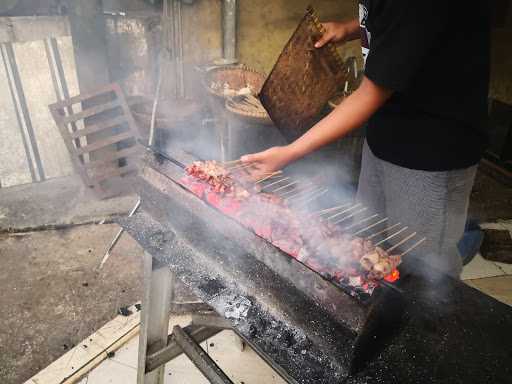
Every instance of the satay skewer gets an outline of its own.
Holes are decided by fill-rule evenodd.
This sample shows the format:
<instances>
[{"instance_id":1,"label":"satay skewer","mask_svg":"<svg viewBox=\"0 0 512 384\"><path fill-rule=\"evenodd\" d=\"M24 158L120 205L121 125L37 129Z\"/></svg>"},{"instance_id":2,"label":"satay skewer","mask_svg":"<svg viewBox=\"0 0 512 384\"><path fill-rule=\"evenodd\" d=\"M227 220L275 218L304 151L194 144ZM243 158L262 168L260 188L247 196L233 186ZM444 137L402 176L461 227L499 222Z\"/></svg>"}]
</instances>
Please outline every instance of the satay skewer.
<instances>
[{"instance_id":1,"label":"satay skewer","mask_svg":"<svg viewBox=\"0 0 512 384\"><path fill-rule=\"evenodd\" d=\"M363 205L360 203L358 203L342 211L328 217L327 219L329 220L339 216L345 213L355 209Z\"/></svg>"},{"instance_id":2,"label":"satay skewer","mask_svg":"<svg viewBox=\"0 0 512 384\"><path fill-rule=\"evenodd\" d=\"M425 241L428 239L425 237L424 237L410 247L399 255L401 257L405 256L405 255L413 250L420 245Z\"/></svg>"},{"instance_id":3,"label":"satay skewer","mask_svg":"<svg viewBox=\"0 0 512 384\"><path fill-rule=\"evenodd\" d=\"M306 200L299 203L300 205L304 205L309 203L322 196L326 193L328 192L328 188L324 188L317 193L307 199Z\"/></svg>"},{"instance_id":4,"label":"satay skewer","mask_svg":"<svg viewBox=\"0 0 512 384\"><path fill-rule=\"evenodd\" d=\"M392 229L397 227L398 226L402 224L400 222L393 225L371 235L366 237L368 240L373 238L377 236L387 232Z\"/></svg>"},{"instance_id":5,"label":"satay skewer","mask_svg":"<svg viewBox=\"0 0 512 384\"><path fill-rule=\"evenodd\" d=\"M402 240L398 243L387 249L386 251L388 254L395 249L409 240L417 234L417 232L415 232L413 233Z\"/></svg>"},{"instance_id":6,"label":"satay skewer","mask_svg":"<svg viewBox=\"0 0 512 384\"><path fill-rule=\"evenodd\" d=\"M343 228L343 230L347 230L352 228L356 226L371 220L379 216L379 214L375 214L371 216L363 219L359 221L355 222L348 226Z\"/></svg>"},{"instance_id":7,"label":"satay skewer","mask_svg":"<svg viewBox=\"0 0 512 384\"><path fill-rule=\"evenodd\" d=\"M285 198L284 200L288 202L291 200L296 199L300 200L308 196L313 193L313 194L323 189L323 187L314 186L314 188L313 189L303 190Z\"/></svg>"},{"instance_id":8,"label":"satay skewer","mask_svg":"<svg viewBox=\"0 0 512 384\"><path fill-rule=\"evenodd\" d=\"M232 164L240 164L242 161L239 159L235 160L234 160L222 162L222 165L226 166Z\"/></svg>"},{"instance_id":9,"label":"satay skewer","mask_svg":"<svg viewBox=\"0 0 512 384\"><path fill-rule=\"evenodd\" d=\"M373 245L377 246L384 243L385 242L397 236L404 231L408 229L408 226L406 226L398 231L376 243Z\"/></svg>"},{"instance_id":10,"label":"satay skewer","mask_svg":"<svg viewBox=\"0 0 512 384\"><path fill-rule=\"evenodd\" d=\"M333 212L334 211L348 207L353 203L351 201L350 203L346 203L333 207L325 209L315 212L312 213L312 215L322 215Z\"/></svg>"},{"instance_id":11,"label":"satay skewer","mask_svg":"<svg viewBox=\"0 0 512 384\"><path fill-rule=\"evenodd\" d=\"M361 229L353 234L354 236L364 232L370 229L375 227L376 226L385 222L390 218L386 217L366 227Z\"/></svg>"},{"instance_id":12,"label":"satay skewer","mask_svg":"<svg viewBox=\"0 0 512 384\"><path fill-rule=\"evenodd\" d=\"M299 195L307 191L309 191L313 189L318 189L318 186L311 182L308 182L308 183L302 186L289 191L287 191L281 194L281 197L285 197L290 198L294 195ZM288 195L289 195L291 196L287 196Z\"/></svg>"},{"instance_id":13,"label":"satay skewer","mask_svg":"<svg viewBox=\"0 0 512 384\"><path fill-rule=\"evenodd\" d=\"M273 172L269 174L268 175L268 176L263 177L263 178L256 181L255 184L258 184L263 182L276 176L283 173L282 172L281 170Z\"/></svg>"},{"instance_id":14,"label":"satay skewer","mask_svg":"<svg viewBox=\"0 0 512 384\"><path fill-rule=\"evenodd\" d=\"M244 164L238 165L232 167L228 167L227 170L231 172L235 170L240 170L249 168L253 166L253 164L249 163L248 164Z\"/></svg>"},{"instance_id":15,"label":"satay skewer","mask_svg":"<svg viewBox=\"0 0 512 384\"><path fill-rule=\"evenodd\" d=\"M264 186L261 189L261 191L272 186L280 183L290 179L290 177L284 177L280 179Z\"/></svg>"},{"instance_id":16,"label":"satay skewer","mask_svg":"<svg viewBox=\"0 0 512 384\"><path fill-rule=\"evenodd\" d=\"M367 210L369 208L365 207L361 209L356 211L353 213L347 216L337 220L332 223L334 224L338 224L344 221L348 220L348 219L353 217L360 213L361 213Z\"/></svg>"},{"instance_id":17,"label":"satay skewer","mask_svg":"<svg viewBox=\"0 0 512 384\"><path fill-rule=\"evenodd\" d=\"M276 189L271 191L271 193L275 193L288 188L295 185L299 183L299 181L294 181L279 187Z\"/></svg>"}]
</instances>

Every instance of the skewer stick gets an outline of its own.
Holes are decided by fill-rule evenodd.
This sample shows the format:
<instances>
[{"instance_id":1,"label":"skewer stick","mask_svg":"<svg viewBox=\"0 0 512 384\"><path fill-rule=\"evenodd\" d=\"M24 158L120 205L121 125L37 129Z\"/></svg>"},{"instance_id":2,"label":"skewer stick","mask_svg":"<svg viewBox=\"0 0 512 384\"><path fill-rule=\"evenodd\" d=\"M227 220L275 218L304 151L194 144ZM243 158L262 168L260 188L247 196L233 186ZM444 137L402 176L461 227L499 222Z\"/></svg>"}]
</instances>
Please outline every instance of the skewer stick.
<instances>
[{"instance_id":1,"label":"skewer stick","mask_svg":"<svg viewBox=\"0 0 512 384\"><path fill-rule=\"evenodd\" d=\"M282 182L290 179L290 177L286 177L282 178L276 181L266 185L261 188L261 190L263 190L271 186L278 184Z\"/></svg>"},{"instance_id":2,"label":"skewer stick","mask_svg":"<svg viewBox=\"0 0 512 384\"><path fill-rule=\"evenodd\" d=\"M344 228L343 229L343 230L347 230L352 228L356 226L371 220L379 216L379 214L375 214L371 216L356 222L355 222L348 226Z\"/></svg>"},{"instance_id":3,"label":"skewer stick","mask_svg":"<svg viewBox=\"0 0 512 384\"><path fill-rule=\"evenodd\" d=\"M377 236L387 232L392 229L397 227L398 226L402 224L400 222L386 228L385 229L375 233L367 237L368 240L373 238Z\"/></svg>"},{"instance_id":4,"label":"skewer stick","mask_svg":"<svg viewBox=\"0 0 512 384\"><path fill-rule=\"evenodd\" d=\"M309 194L313 193L313 194L323 189L322 187L314 186L314 188L312 189L303 190L285 198L284 200L288 202L289 201L294 199L298 199L299 200L309 196Z\"/></svg>"},{"instance_id":5,"label":"skewer stick","mask_svg":"<svg viewBox=\"0 0 512 384\"><path fill-rule=\"evenodd\" d=\"M355 209L361 206L363 204L359 203L354 205L349 208L335 214L328 217L327 219L329 220L339 216L345 213Z\"/></svg>"},{"instance_id":6,"label":"skewer stick","mask_svg":"<svg viewBox=\"0 0 512 384\"><path fill-rule=\"evenodd\" d=\"M353 235L357 235L366 231L372 228L373 228L378 225L387 221L388 219L388 217L387 217L380 220L366 227L361 229L353 234Z\"/></svg>"},{"instance_id":7,"label":"skewer stick","mask_svg":"<svg viewBox=\"0 0 512 384\"><path fill-rule=\"evenodd\" d=\"M369 208L365 207L347 216L333 222L333 224L338 224L349 219L350 218L356 216L356 215L365 211Z\"/></svg>"},{"instance_id":8,"label":"skewer stick","mask_svg":"<svg viewBox=\"0 0 512 384\"><path fill-rule=\"evenodd\" d=\"M254 183L257 184L261 183L282 173L282 172L280 169L279 171L273 172L259 180Z\"/></svg>"},{"instance_id":9,"label":"skewer stick","mask_svg":"<svg viewBox=\"0 0 512 384\"><path fill-rule=\"evenodd\" d=\"M228 168L227 169L231 172L235 170L240 170L252 167L254 165L250 163L248 164L236 165L236 166Z\"/></svg>"},{"instance_id":10,"label":"skewer stick","mask_svg":"<svg viewBox=\"0 0 512 384\"><path fill-rule=\"evenodd\" d=\"M273 193L275 193L282 190L290 187L299 183L299 181L296 181L289 183L279 187L279 188L276 189L271 191Z\"/></svg>"},{"instance_id":11,"label":"skewer stick","mask_svg":"<svg viewBox=\"0 0 512 384\"><path fill-rule=\"evenodd\" d=\"M281 194L281 197L283 197L287 195L291 195L287 198L292 197L292 195L298 195L310 190L318 188L317 187L317 186L311 182L307 182L309 183L305 185L304 186L293 189L294 190L287 191Z\"/></svg>"},{"instance_id":12,"label":"skewer stick","mask_svg":"<svg viewBox=\"0 0 512 384\"><path fill-rule=\"evenodd\" d=\"M222 163L222 164L226 166L226 165L233 164L238 164L242 162L240 159L235 160L227 161L226 161Z\"/></svg>"},{"instance_id":13,"label":"skewer stick","mask_svg":"<svg viewBox=\"0 0 512 384\"><path fill-rule=\"evenodd\" d=\"M317 191L319 192L315 194L304 201L303 201L298 204L302 205L305 205L324 195L324 194L328 192L328 188L324 188L323 190Z\"/></svg>"},{"instance_id":14,"label":"skewer stick","mask_svg":"<svg viewBox=\"0 0 512 384\"><path fill-rule=\"evenodd\" d=\"M423 242L427 240L427 238L425 237L423 238L414 244L409 248L403 252L398 256L402 257L406 255L406 254L410 252L418 246L422 244Z\"/></svg>"},{"instance_id":15,"label":"skewer stick","mask_svg":"<svg viewBox=\"0 0 512 384\"><path fill-rule=\"evenodd\" d=\"M373 245L377 246L395 237L404 231L408 229L408 226L406 226L393 234L383 239L375 244Z\"/></svg>"},{"instance_id":16,"label":"skewer stick","mask_svg":"<svg viewBox=\"0 0 512 384\"><path fill-rule=\"evenodd\" d=\"M417 234L417 232L415 232L413 233L402 240L398 243L386 250L387 253L389 253L395 249L409 240Z\"/></svg>"},{"instance_id":17,"label":"skewer stick","mask_svg":"<svg viewBox=\"0 0 512 384\"><path fill-rule=\"evenodd\" d=\"M335 211L339 209L342 209L348 207L353 203L351 202L343 204L333 207L314 212L311 214L316 214L321 215Z\"/></svg>"}]
</instances>

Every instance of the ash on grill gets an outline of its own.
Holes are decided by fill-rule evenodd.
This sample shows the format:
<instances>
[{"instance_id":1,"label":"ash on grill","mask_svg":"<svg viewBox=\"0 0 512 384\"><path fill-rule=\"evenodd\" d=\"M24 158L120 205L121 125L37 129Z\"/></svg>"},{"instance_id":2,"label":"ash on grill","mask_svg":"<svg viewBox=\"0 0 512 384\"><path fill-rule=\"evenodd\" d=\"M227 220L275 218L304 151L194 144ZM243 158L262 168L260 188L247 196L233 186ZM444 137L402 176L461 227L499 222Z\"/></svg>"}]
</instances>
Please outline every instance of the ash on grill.
<instances>
[{"instance_id":1,"label":"ash on grill","mask_svg":"<svg viewBox=\"0 0 512 384\"><path fill-rule=\"evenodd\" d=\"M373 236L385 233L397 226L389 226L386 230L362 237L356 235L386 222L388 218L382 219L375 214L344 228L338 225L367 209L358 204L346 204L312 213L302 210L293 209L298 201L308 201L315 192L318 197L318 188L301 188L300 183L284 176L278 177L280 172L265 175L260 180L254 181L246 171L252 166L238 161L223 163L214 161L195 162L186 168L187 175L180 180L182 185L196 195L226 215L230 216L255 233L300 262L344 289L349 288L370 295L383 279L391 283L399 278L398 266L401 262L402 256L423 242L424 238L401 254L390 254L394 249L414 237L416 233L410 235L386 251L379 245L403 232L407 227L401 229L394 234L375 244L370 240ZM367 226L353 234L350 230L363 223ZM375 219L379 220L373 223L368 221Z\"/></svg>"}]
</instances>

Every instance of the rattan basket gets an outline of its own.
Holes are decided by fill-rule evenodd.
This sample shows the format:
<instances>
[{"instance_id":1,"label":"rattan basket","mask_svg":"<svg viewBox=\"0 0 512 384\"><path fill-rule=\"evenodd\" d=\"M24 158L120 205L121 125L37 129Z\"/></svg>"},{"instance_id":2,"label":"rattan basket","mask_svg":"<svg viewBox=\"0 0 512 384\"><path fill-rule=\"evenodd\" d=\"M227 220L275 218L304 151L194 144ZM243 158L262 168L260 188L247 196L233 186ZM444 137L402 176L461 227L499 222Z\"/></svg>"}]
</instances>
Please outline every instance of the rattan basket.
<instances>
[{"instance_id":1,"label":"rattan basket","mask_svg":"<svg viewBox=\"0 0 512 384\"><path fill-rule=\"evenodd\" d=\"M238 92L244 88L250 88L250 93L254 95L260 94L259 93L266 77L265 75L243 65L237 66L219 67L209 70L206 74L204 80L204 85L209 93L217 97L227 99L225 98L236 96L236 93L232 94L226 93L224 90L224 85L235 92Z\"/></svg>"},{"instance_id":2,"label":"rattan basket","mask_svg":"<svg viewBox=\"0 0 512 384\"><path fill-rule=\"evenodd\" d=\"M253 123L265 125L273 125L272 120L257 97L251 95L247 96L239 96L227 98L225 104L227 110L232 114L242 120Z\"/></svg>"}]
</instances>

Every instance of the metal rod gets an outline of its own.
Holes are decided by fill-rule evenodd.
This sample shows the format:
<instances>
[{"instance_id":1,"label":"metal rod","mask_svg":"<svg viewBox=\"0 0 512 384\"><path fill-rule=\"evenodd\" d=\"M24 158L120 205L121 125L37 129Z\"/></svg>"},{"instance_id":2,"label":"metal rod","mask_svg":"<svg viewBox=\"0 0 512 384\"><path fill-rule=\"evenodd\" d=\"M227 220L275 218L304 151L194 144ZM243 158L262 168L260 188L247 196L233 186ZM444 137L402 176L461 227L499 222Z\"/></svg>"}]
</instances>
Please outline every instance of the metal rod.
<instances>
[{"instance_id":1,"label":"metal rod","mask_svg":"<svg viewBox=\"0 0 512 384\"><path fill-rule=\"evenodd\" d=\"M175 342L173 333L168 336L167 346L146 356L146 373L152 372L152 371L181 355L183 351L179 345ZM197 325L194 323L182 329L197 342L200 343L209 338L210 338L223 331L225 329L204 325Z\"/></svg>"},{"instance_id":2,"label":"metal rod","mask_svg":"<svg viewBox=\"0 0 512 384\"><path fill-rule=\"evenodd\" d=\"M105 254L100 264L98 269L102 269L104 267L103 266L110 256L112 250L119 240L121 236L124 231L124 228L121 228L116 235L112 240L108 248L107 249ZM140 206L141 202L141 199L139 198L136 203L132 209L129 213L128 217L132 217Z\"/></svg>"},{"instance_id":3,"label":"metal rod","mask_svg":"<svg viewBox=\"0 0 512 384\"><path fill-rule=\"evenodd\" d=\"M343 229L343 230L347 230L359 225L366 222L371 220L379 216L379 214L375 214L371 216L363 219L359 221L355 222L348 226L344 228Z\"/></svg>"},{"instance_id":4,"label":"metal rod","mask_svg":"<svg viewBox=\"0 0 512 384\"><path fill-rule=\"evenodd\" d=\"M295 181L290 183L283 185L285 186L280 186L280 187L270 192L275 193L282 190L290 187L299 183L299 181Z\"/></svg>"},{"instance_id":5,"label":"metal rod","mask_svg":"<svg viewBox=\"0 0 512 384\"><path fill-rule=\"evenodd\" d=\"M388 253L392 251L409 240L417 234L417 232L415 232L413 233L402 240L398 243L386 250Z\"/></svg>"},{"instance_id":6,"label":"metal rod","mask_svg":"<svg viewBox=\"0 0 512 384\"><path fill-rule=\"evenodd\" d=\"M286 177L282 178L276 181L266 185L261 188L261 190L263 190L271 186L278 184L282 182L290 179L290 177Z\"/></svg>"},{"instance_id":7,"label":"metal rod","mask_svg":"<svg viewBox=\"0 0 512 384\"><path fill-rule=\"evenodd\" d=\"M349 208L335 214L327 218L328 220L332 219L357 208L363 205L361 203L357 203L359 204L354 205Z\"/></svg>"},{"instance_id":8,"label":"metal rod","mask_svg":"<svg viewBox=\"0 0 512 384\"><path fill-rule=\"evenodd\" d=\"M338 224L349 219L350 218L356 216L356 215L365 211L369 208L365 207L353 213L352 214L335 221L333 224Z\"/></svg>"},{"instance_id":9,"label":"metal rod","mask_svg":"<svg viewBox=\"0 0 512 384\"><path fill-rule=\"evenodd\" d=\"M186 355L209 381L210 383L217 384L232 384L232 381L228 377L207 353L201 348L199 344L188 335L180 326L177 325L173 327L173 333L175 341L181 348Z\"/></svg>"},{"instance_id":10,"label":"metal rod","mask_svg":"<svg viewBox=\"0 0 512 384\"><path fill-rule=\"evenodd\" d=\"M377 246L395 237L404 231L408 229L408 226L406 226L393 234L383 239L375 244L373 245Z\"/></svg>"},{"instance_id":11,"label":"metal rod","mask_svg":"<svg viewBox=\"0 0 512 384\"><path fill-rule=\"evenodd\" d=\"M400 225L402 224L400 222L386 228L385 229L375 233L367 237L367 239L371 239L377 236L387 232L388 231L395 228Z\"/></svg>"},{"instance_id":12,"label":"metal rod","mask_svg":"<svg viewBox=\"0 0 512 384\"><path fill-rule=\"evenodd\" d=\"M409 248L400 254L401 258L402 257L413 250L414 249L428 239L425 237L423 238L414 244Z\"/></svg>"}]
</instances>

